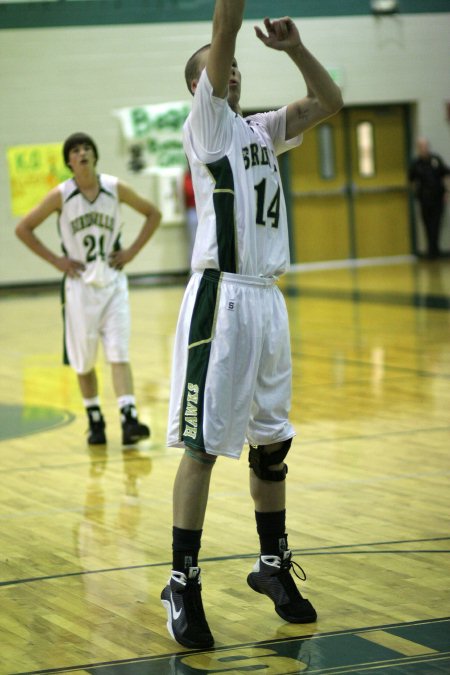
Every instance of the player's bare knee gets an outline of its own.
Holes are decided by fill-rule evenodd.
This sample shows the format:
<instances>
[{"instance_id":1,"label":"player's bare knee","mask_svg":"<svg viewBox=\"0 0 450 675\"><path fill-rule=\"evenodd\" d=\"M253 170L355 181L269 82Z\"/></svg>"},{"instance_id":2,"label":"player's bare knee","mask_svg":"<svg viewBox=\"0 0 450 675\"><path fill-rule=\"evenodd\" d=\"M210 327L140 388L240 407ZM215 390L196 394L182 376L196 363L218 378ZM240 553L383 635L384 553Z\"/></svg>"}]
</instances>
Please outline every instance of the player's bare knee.
<instances>
[{"instance_id":1,"label":"player's bare knee","mask_svg":"<svg viewBox=\"0 0 450 675\"><path fill-rule=\"evenodd\" d=\"M250 445L249 458L249 465L257 477L263 480L275 482L279 482L285 480L288 471L288 467L284 460L289 451L292 442L292 438L276 444L254 446Z\"/></svg>"}]
</instances>

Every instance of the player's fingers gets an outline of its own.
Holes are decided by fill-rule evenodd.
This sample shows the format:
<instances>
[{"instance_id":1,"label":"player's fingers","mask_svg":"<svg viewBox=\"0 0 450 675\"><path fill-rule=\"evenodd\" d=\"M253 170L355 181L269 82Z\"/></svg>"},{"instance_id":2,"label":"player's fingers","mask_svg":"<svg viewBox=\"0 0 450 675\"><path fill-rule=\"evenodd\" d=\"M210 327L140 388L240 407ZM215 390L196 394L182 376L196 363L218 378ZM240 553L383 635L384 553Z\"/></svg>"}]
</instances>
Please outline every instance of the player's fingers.
<instances>
[{"instance_id":1,"label":"player's fingers","mask_svg":"<svg viewBox=\"0 0 450 675\"><path fill-rule=\"evenodd\" d=\"M286 24L284 20L280 20L276 23L275 28L275 30L277 38L277 39L282 40L286 39L288 35L288 30Z\"/></svg>"},{"instance_id":2,"label":"player's fingers","mask_svg":"<svg viewBox=\"0 0 450 675\"><path fill-rule=\"evenodd\" d=\"M255 33L257 37L261 40L264 40L265 36L261 29L257 26L254 26Z\"/></svg>"}]
</instances>

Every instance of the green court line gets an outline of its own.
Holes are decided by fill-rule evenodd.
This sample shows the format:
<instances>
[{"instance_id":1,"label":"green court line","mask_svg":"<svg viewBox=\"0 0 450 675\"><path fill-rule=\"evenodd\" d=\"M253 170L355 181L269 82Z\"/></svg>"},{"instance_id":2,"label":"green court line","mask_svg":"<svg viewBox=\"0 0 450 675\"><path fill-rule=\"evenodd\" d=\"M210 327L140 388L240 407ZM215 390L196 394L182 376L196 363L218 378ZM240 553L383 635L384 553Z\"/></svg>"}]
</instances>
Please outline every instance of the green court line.
<instances>
[{"instance_id":1,"label":"green court line","mask_svg":"<svg viewBox=\"0 0 450 675\"><path fill-rule=\"evenodd\" d=\"M450 617L443 617L434 619L357 628L306 635L299 637L269 639L253 643L242 643L209 650L192 650L167 654L95 663L51 669L30 671L14 675L40 675L83 670L93 675L196 675L206 675L210 673L243 672L265 670L272 664L276 666L278 660L294 669L285 670L277 669L273 672L296 675L302 672L315 675L328 673L334 675L350 673L376 672L382 670L390 675L394 673L432 675L447 672L435 669L433 664L450 661ZM432 649L436 654L412 657L400 655L395 650L368 642L359 634L380 630ZM204 652L206 665L212 663L211 668L198 666ZM195 659L193 667L189 666L191 656ZM424 663L427 667L426 672L420 669ZM258 650L262 652L258 666ZM249 665L245 667L246 659Z\"/></svg>"},{"instance_id":2,"label":"green court line","mask_svg":"<svg viewBox=\"0 0 450 675\"><path fill-rule=\"evenodd\" d=\"M292 285L288 282L284 290L285 296L292 297L321 298L329 300L348 300L359 303L368 303L418 307L427 309L446 310L450 310L450 297L446 295L422 293L418 292L368 291L357 289L340 289L303 288L298 284Z\"/></svg>"},{"instance_id":3,"label":"green court line","mask_svg":"<svg viewBox=\"0 0 450 675\"><path fill-rule=\"evenodd\" d=\"M21 437L40 432L47 431L64 426L70 423L75 419L75 415L67 410L40 406L14 405L4 404L0 403L0 441L13 438Z\"/></svg>"},{"instance_id":4,"label":"green court line","mask_svg":"<svg viewBox=\"0 0 450 675\"><path fill-rule=\"evenodd\" d=\"M450 549L385 549L375 551L365 547L404 543L416 543L432 541L448 541L450 537L438 537L430 539L406 540L340 545L302 549L293 549L293 554L305 557L324 555L353 555L382 554L386 555L395 554L417 554L427 553L431 554L450 553ZM0 581L0 587L7 587L30 583L57 580L72 577L118 572L126 572L139 569L147 569L165 567L170 567L171 562L167 561L153 563L145 563L136 565L69 572L64 573ZM253 551L252 553L238 554L202 558L203 563L250 559L258 557L259 553ZM362 550L348 550L357 548ZM335 549L347 549L341 551Z\"/></svg>"}]
</instances>

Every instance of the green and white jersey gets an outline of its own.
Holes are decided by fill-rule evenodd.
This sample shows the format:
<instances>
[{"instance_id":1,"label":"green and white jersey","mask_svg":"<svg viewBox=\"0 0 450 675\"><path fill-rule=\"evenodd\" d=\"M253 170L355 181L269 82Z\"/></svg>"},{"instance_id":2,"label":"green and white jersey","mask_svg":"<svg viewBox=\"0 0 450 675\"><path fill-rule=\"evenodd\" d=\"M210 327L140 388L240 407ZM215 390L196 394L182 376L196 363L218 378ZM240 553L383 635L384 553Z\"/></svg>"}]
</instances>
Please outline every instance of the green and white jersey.
<instances>
[{"instance_id":1,"label":"green and white jersey","mask_svg":"<svg viewBox=\"0 0 450 675\"><path fill-rule=\"evenodd\" d=\"M215 97L205 68L202 73L194 96L192 108L183 130L184 148L191 167L198 218L197 231L192 260L192 270L200 272L207 268L244 275L268 277L281 275L290 264L287 216L277 157L281 153L299 144L301 137L285 141L286 107L274 111L252 115L245 118L233 112L225 99Z\"/></svg>"},{"instance_id":2,"label":"green and white jersey","mask_svg":"<svg viewBox=\"0 0 450 675\"><path fill-rule=\"evenodd\" d=\"M108 262L109 254L119 246L119 238L121 225L120 210L117 187L118 181L117 177L102 173L98 176L99 186L99 191L95 200L91 202L82 194L73 177L58 185L62 198L62 209L58 219L58 225L63 251L68 257L83 262L86 266L86 270L82 276L86 283L101 286L107 285L117 277L117 271L109 267Z\"/></svg>"}]
</instances>

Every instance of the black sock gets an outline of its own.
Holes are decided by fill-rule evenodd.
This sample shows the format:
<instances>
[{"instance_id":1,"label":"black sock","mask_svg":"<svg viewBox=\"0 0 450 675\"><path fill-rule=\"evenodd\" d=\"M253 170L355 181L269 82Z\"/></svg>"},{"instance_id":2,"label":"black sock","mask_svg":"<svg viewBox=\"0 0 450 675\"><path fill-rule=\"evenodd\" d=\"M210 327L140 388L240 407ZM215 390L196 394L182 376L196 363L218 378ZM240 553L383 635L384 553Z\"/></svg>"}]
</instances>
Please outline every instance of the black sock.
<instances>
[{"instance_id":1,"label":"black sock","mask_svg":"<svg viewBox=\"0 0 450 675\"><path fill-rule=\"evenodd\" d=\"M286 510L275 512L259 512L255 511L255 515L258 533L260 541L261 555L276 555L282 557L284 551L288 549L287 536L285 529L286 519Z\"/></svg>"},{"instance_id":2,"label":"black sock","mask_svg":"<svg viewBox=\"0 0 450 675\"><path fill-rule=\"evenodd\" d=\"M173 570L185 572L190 567L194 567L198 566L198 554L200 549L201 543L202 530L190 530L173 527L173 541L172 545L173 553Z\"/></svg>"}]
</instances>

